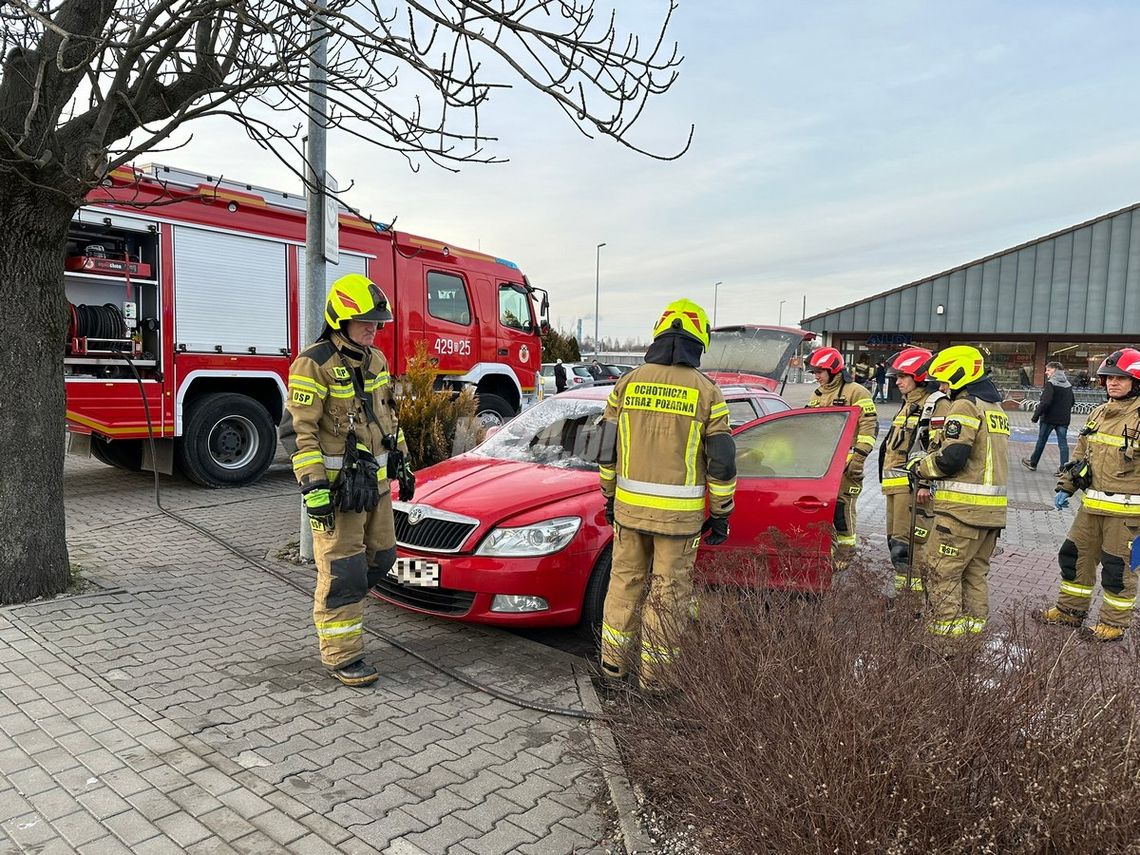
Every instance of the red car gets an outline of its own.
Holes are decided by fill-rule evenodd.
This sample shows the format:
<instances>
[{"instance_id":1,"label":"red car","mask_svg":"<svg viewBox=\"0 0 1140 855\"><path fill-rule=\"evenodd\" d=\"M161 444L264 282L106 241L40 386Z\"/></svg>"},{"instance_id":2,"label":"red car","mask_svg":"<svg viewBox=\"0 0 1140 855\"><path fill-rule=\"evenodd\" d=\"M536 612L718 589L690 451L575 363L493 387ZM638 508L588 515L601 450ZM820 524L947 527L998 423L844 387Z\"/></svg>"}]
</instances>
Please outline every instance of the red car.
<instances>
[{"instance_id":1,"label":"red car","mask_svg":"<svg viewBox=\"0 0 1140 855\"><path fill-rule=\"evenodd\" d=\"M595 456L609 386L571 390L543 401L514 418L473 451L421 471L415 503L394 503L399 559L387 578L372 590L374 595L405 608L459 620L519 627L557 626L600 622L610 566L611 527L605 523ZM728 543L716 547L702 546L698 554L697 575L705 581L810 591L825 591L830 585L831 524L841 473L856 430L857 411L850 407L792 411L779 396L754 386L723 386L737 445L738 472L735 510Z\"/></svg>"}]
</instances>

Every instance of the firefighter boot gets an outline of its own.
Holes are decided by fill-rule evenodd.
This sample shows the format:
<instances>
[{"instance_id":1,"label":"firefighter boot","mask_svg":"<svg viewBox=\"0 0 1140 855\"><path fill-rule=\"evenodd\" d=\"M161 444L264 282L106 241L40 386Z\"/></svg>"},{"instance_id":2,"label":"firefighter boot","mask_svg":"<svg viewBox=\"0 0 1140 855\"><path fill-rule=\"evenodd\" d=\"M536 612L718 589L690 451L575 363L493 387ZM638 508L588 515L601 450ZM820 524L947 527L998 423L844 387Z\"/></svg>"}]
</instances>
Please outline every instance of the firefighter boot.
<instances>
[{"instance_id":1,"label":"firefighter boot","mask_svg":"<svg viewBox=\"0 0 1140 855\"><path fill-rule=\"evenodd\" d=\"M1070 628L1080 628L1087 613L1066 611L1056 606L1043 610L1033 610L1032 615L1033 619L1042 625Z\"/></svg>"},{"instance_id":2,"label":"firefighter boot","mask_svg":"<svg viewBox=\"0 0 1140 855\"><path fill-rule=\"evenodd\" d=\"M1099 622L1090 629L1085 629L1083 634L1087 639L1103 643L1110 642L1115 642L1121 640L1125 633L1125 628L1119 627Z\"/></svg>"},{"instance_id":3,"label":"firefighter boot","mask_svg":"<svg viewBox=\"0 0 1140 855\"><path fill-rule=\"evenodd\" d=\"M332 675L345 685L352 687L367 687L378 680L378 673L375 667L368 665L362 658L333 670Z\"/></svg>"}]
</instances>

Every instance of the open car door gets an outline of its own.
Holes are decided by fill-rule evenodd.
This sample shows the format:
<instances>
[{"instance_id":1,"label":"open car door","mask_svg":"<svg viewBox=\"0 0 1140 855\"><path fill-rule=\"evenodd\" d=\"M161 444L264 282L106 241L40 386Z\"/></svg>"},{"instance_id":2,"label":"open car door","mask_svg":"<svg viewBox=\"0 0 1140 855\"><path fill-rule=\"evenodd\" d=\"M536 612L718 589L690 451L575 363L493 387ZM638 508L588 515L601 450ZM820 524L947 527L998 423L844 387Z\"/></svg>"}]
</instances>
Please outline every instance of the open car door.
<instances>
[{"instance_id":1,"label":"open car door","mask_svg":"<svg viewBox=\"0 0 1140 855\"><path fill-rule=\"evenodd\" d=\"M830 587L833 522L840 481L857 427L859 411L851 406L786 411L766 416L735 429L737 486L728 542L718 546L701 545L696 562L697 577L703 582L821 593Z\"/></svg>"}]
</instances>

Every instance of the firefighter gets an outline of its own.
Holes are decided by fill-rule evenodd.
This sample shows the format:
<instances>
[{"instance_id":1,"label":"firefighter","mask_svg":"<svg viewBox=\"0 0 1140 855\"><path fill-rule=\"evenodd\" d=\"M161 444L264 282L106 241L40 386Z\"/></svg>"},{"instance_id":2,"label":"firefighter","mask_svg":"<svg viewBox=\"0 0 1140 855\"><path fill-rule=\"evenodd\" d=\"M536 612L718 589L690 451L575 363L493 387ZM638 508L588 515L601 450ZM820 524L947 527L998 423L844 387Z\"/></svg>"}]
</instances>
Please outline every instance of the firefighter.
<instances>
[{"instance_id":1,"label":"firefighter","mask_svg":"<svg viewBox=\"0 0 1140 855\"><path fill-rule=\"evenodd\" d=\"M878 431L878 410L865 386L847 380L844 371L844 360L839 351L831 347L821 347L812 352L808 359L808 365L819 386L807 403L807 407L854 406L861 409L856 438L848 454L834 515L834 525L836 532L833 565L836 570L846 569L856 547L856 501L862 489L865 462L874 444Z\"/></svg>"},{"instance_id":2,"label":"firefighter","mask_svg":"<svg viewBox=\"0 0 1140 855\"><path fill-rule=\"evenodd\" d=\"M709 323L704 309L687 299L671 302L657 322L644 364L619 379L609 396L603 422L605 434L599 468L601 489L606 500L605 517L614 527L611 575L604 606L601 646L602 673L612 683L626 678L632 644L640 631L640 679L642 688L651 692L661 688L661 676L676 653L677 631L689 608L692 589L691 572L703 531L710 531L707 542L714 545L727 541L736 481L735 445L730 432L728 407L719 388L697 369L709 342ZM639 603L648 581L651 587L639 614Z\"/></svg>"},{"instance_id":3,"label":"firefighter","mask_svg":"<svg viewBox=\"0 0 1140 855\"><path fill-rule=\"evenodd\" d=\"M1129 347L1109 355L1097 370L1098 381L1105 387L1109 400L1091 413L1079 436L1074 455L1058 480L1055 506L1062 508L1076 491L1083 490L1082 504L1057 556L1062 575L1056 605L1034 616L1049 625L1081 627L1090 607L1097 564L1101 566L1102 603L1096 624L1087 633L1095 640L1107 642L1120 640L1131 623L1137 591L1137 574L1140 570L1140 381L1140 351Z\"/></svg>"},{"instance_id":4,"label":"firefighter","mask_svg":"<svg viewBox=\"0 0 1140 855\"><path fill-rule=\"evenodd\" d=\"M887 534L889 554L894 571L894 580L887 590L888 598L901 591L922 591L922 582L915 570L911 554L917 513L913 503L915 498L905 466L913 450L918 447L917 436L926 401L932 391L927 384L926 369L933 355L931 351L911 346L892 355L886 365L887 375L894 378L896 387L903 396L903 401L880 448L880 471L881 487L886 499Z\"/></svg>"},{"instance_id":5,"label":"firefighter","mask_svg":"<svg viewBox=\"0 0 1140 855\"><path fill-rule=\"evenodd\" d=\"M1006 525L1009 421L1000 405L1001 395L986 372L982 354L972 346L953 346L937 353L927 369L930 378L947 384L951 403L936 447L927 455L913 458L906 467L920 479L933 483L933 527L928 550L930 563L926 585L930 612L927 629L937 637L954 637L983 631L988 618L987 572L999 533Z\"/></svg>"},{"instance_id":6,"label":"firefighter","mask_svg":"<svg viewBox=\"0 0 1140 855\"><path fill-rule=\"evenodd\" d=\"M378 328L393 318L386 296L368 277L351 273L333 282L326 304L324 328L316 343L304 350L290 367L288 409L297 438L292 463L313 533L313 550L318 571L314 599L314 618L322 663L346 686L368 686L378 678L377 670L363 660L363 600L368 592L392 567L396 557L394 524L388 475L401 479L401 498L410 499L415 487L402 434L398 429L395 398L386 358L372 343Z\"/></svg>"},{"instance_id":7,"label":"firefighter","mask_svg":"<svg viewBox=\"0 0 1140 855\"><path fill-rule=\"evenodd\" d=\"M931 379L928 374L926 384L930 391L920 415L915 447L910 457L924 456L935 450L940 444L945 418L951 404L948 385ZM915 492L915 524L912 568L917 565L920 579L924 577L930 561L927 551L929 536L934 524L931 484L917 479L913 485ZM929 372L929 362L921 370Z\"/></svg>"}]
</instances>

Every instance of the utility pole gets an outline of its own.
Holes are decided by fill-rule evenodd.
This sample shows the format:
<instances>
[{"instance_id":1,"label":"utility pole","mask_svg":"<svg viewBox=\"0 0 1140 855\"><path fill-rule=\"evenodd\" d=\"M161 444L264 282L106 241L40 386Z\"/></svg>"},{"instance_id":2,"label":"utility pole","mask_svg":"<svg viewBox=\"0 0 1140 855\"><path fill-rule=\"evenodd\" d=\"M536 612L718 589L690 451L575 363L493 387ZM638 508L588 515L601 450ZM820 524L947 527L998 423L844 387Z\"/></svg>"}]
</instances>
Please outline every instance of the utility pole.
<instances>
[{"instance_id":1,"label":"utility pole","mask_svg":"<svg viewBox=\"0 0 1140 855\"><path fill-rule=\"evenodd\" d=\"M718 292L719 286L723 282L719 281L714 284L714 302L713 321L712 326L717 327L717 314Z\"/></svg>"},{"instance_id":2,"label":"utility pole","mask_svg":"<svg viewBox=\"0 0 1140 855\"><path fill-rule=\"evenodd\" d=\"M607 244L603 242L598 244L596 248L596 284L595 307L594 356L597 357L599 349L599 314L600 292L600 249Z\"/></svg>"},{"instance_id":3,"label":"utility pole","mask_svg":"<svg viewBox=\"0 0 1140 855\"><path fill-rule=\"evenodd\" d=\"M326 161L327 71L327 34L323 18L325 8L323 2L318 2L311 26L310 85L306 155L306 271L301 283L300 311L304 314L299 333L299 346L303 348L314 341L322 329L326 274L324 237ZM312 532L303 501L300 525L299 552L301 558L313 560Z\"/></svg>"},{"instance_id":4,"label":"utility pole","mask_svg":"<svg viewBox=\"0 0 1140 855\"><path fill-rule=\"evenodd\" d=\"M778 320L777 324L778 326L782 325L782 307L787 300L780 300L778 306Z\"/></svg>"}]
</instances>

